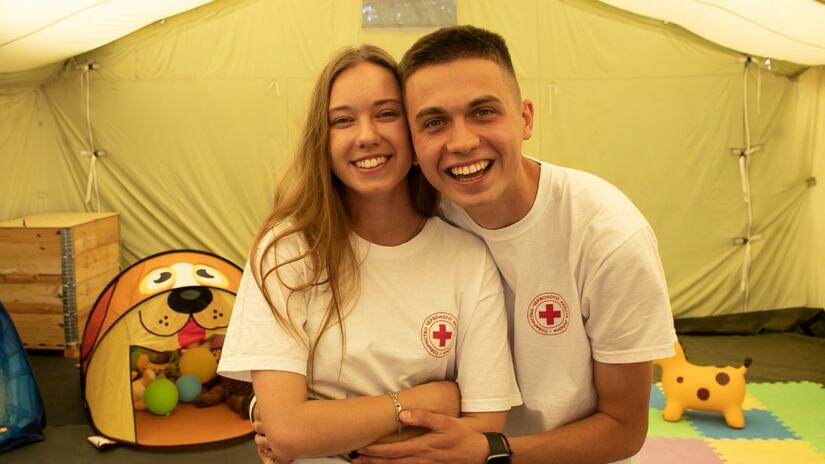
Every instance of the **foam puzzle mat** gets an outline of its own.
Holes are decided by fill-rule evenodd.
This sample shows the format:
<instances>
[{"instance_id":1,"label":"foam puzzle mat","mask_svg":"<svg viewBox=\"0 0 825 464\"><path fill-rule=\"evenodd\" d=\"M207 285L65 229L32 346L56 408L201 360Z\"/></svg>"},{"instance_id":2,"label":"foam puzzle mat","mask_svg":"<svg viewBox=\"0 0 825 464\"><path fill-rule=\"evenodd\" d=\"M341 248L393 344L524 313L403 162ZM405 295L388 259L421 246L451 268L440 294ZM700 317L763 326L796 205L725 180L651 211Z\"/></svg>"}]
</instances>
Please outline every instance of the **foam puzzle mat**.
<instances>
[{"instance_id":1,"label":"foam puzzle mat","mask_svg":"<svg viewBox=\"0 0 825 464\"><path fill-rule=\"evenodd\" d=\"M660 385L654 385L651 392L648 436L640 454L640 463L645 464L774 464L825 464L825 388L818 383L806 382L790 383L749 383L743 407L746 421L745 428L739 430L727 427L721 414L688 410L679 422L668 422L663 419L664 396Z\"/></svg>"}]
</instances>

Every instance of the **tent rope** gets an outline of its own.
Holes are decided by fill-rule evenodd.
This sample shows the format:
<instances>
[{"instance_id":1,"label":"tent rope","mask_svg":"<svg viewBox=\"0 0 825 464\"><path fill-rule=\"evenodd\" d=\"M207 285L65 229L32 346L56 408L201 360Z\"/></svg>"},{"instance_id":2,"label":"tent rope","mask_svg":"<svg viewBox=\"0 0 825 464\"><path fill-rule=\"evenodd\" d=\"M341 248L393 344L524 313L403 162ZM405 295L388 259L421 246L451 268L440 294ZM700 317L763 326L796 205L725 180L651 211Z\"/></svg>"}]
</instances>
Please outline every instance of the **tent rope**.
<instances>
[{"instance_id":1,"label":"tent rope","mask_svg":"<svg viewBox=\"0 0 825 464\"><path fill-rule=\"evenodd\" d=\"M95 204L95 211L100 213L101 207L97 176L96 173L96 159L104 153L96 149L95 146L91 122L90 109L90 71L99 67L95 64L91 63L84 66L81 76L81 86L84 93L85 111L85 117L87 132L87 150L81 153L90 157L87 179L86 191L84 201L85 204L90 204L92 200L92 192L94 192Z\"/></svg>"}]
</instances>

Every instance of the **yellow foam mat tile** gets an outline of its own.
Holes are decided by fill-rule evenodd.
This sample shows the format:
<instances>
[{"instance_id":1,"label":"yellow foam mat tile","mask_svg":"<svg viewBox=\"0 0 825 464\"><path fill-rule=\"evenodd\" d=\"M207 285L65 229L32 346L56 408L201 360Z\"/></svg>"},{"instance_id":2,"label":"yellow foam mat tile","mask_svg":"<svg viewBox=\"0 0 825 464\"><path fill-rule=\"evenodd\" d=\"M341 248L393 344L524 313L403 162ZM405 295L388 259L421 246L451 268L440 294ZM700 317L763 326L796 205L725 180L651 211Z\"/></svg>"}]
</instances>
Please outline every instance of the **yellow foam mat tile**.
<instances>
[{"instance_id":1,"label":"yellow foam mat tile","mask_svg":"<svg viewBox=\"0 0 825 464\"><path fill-rule=\"evenodd\" d=\"M768 410L768 408L757 399L750 394L746 392L746 395L744 399L742 407L744 411L756 409L763 410Z\"/></svg>"},{"instance_id":2,"label":"yellow foam mat tile","mask_svg":"<svg viewBox=\"0 0 825 464\"><path fill-rule=\"evenodd\" d=\"M820 454L808 443L798 440L779 440L775 439L761 440L705 439L709 446L728 464L774 464L778 463L809 464L825 464L825 455Z\"/></svg>"}]
</instances>

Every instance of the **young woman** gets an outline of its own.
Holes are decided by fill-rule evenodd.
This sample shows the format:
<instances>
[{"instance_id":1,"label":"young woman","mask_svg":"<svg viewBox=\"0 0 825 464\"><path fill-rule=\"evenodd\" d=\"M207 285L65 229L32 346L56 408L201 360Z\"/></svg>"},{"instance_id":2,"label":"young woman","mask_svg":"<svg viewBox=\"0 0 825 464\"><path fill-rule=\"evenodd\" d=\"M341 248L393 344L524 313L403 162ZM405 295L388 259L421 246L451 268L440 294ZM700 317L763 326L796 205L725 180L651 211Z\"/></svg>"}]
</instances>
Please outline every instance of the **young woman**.
<instances>
[{"instance_id":1,"label":"young woman","mask_svg":"<svg viewBox=\"0 0 825 464\"><path fill-rule=\"evenodd\" d=\"M292 166L277 190L274 210L258 235L240 285L219 368L221 375L253 382L269 447L258 447L262 458L281 463L303 457L340 455L382 439L403 439L398 414L403 407L456 415L479 431L501 431L507 409L522 402L515 383L507 340L503 293L496 267L481 241L435 217L439 198L417 168L406 122L395 62L387 53L371 45L341 50L328 62L315 86L307 120Z\"/></svg>"}]
</instances>

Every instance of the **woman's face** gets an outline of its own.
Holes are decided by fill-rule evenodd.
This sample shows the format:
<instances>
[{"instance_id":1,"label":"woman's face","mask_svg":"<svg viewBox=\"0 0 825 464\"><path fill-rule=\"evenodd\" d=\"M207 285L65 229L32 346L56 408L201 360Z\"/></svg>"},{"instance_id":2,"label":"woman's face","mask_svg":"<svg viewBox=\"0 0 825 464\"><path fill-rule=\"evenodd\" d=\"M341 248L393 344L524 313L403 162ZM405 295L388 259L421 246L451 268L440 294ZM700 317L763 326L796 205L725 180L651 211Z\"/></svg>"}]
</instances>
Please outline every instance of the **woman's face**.
<instances>
[{"instance_id":1,"label":"woman's face","mask_svg":"<svg viewBox=\"0 0 825 464\"><path fill-rule=\"evenodd\" d=\"M332 171L355 197L392 194L406 188L405 179L413 160L413 152L407 124L402 108L402 101L399 86L393 75L383 67L372 63L361 63L340 73L332 85L328 112L329 124L329 141Z\"/></svg>"}]
</instances>

